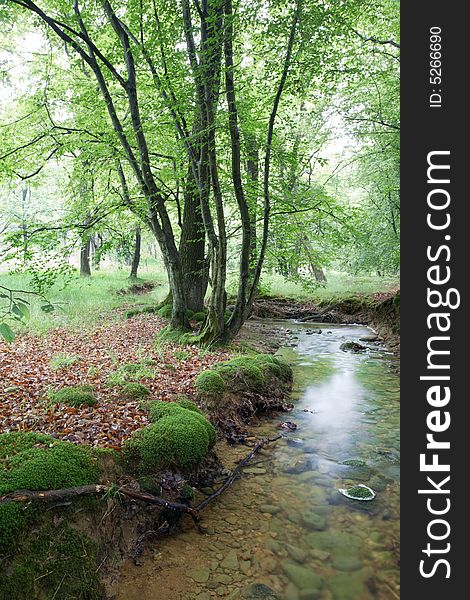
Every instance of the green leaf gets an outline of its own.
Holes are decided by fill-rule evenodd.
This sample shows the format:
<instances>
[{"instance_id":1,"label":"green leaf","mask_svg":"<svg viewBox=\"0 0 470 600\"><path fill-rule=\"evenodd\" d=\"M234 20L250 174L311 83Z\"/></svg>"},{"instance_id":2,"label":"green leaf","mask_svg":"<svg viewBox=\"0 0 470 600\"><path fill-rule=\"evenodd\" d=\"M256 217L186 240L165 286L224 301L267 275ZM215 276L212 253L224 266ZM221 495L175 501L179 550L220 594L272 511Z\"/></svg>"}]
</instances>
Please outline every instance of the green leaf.
<instances>
[{"instance_id":1,"label":"green leaf","mask_svg":"<svg viewBox=\"0 0 470 600\"><path fill-rule=\"evenodd\" d=\"M45 305L41 305L41 310L44 312L49 313L54 311L55 309L55 307L51 304L43 304Z\"/></svg>"},{"instance_id":2,"label":"green leaf","mask_svg":"<svg viewBox=\"0 0 470 600\"><path fill-rule=\"evenodd\" d=\"M21 317L19 318L29 319L30 315L30 311L28 306L22 301L17 301L12 309L14 313Z\"/></svg>"},{"instance_id":3,"label":"green leaf","mask_svg":"<svg viewBox=\"0 0 470 600\"><path fill-rule=\"evenodd\" d=\"M0 336L4 338L8 343L10 343L14 341L15 335L14 333L9 326L5 323L0 323Z\"/></svg>"}]
</instances>

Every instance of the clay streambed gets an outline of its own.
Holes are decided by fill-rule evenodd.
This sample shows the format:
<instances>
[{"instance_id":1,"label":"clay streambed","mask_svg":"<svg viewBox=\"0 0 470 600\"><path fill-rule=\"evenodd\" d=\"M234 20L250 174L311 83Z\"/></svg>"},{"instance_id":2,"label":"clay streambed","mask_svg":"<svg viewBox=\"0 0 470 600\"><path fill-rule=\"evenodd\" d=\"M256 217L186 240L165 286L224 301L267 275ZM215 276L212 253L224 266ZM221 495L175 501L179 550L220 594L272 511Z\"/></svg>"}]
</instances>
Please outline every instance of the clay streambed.
<instances>
[{"instance_id":1,"label":"clay streambed","mask_svg":"<svg viewBox=\"0 0 470 600\"><path fill-rule=\"evenodd\" d=\"M298 424L298 429L262 452L240 480L204 513L203 525L209 529L209 535L200 535L189 520L183 519L179 535L158 541L146 549L142 567L126 562L112 591L115 600L210 600L214 598L305 600L390 600L399 598L398 564L399 502L399 379L396 373L396 359L382 348L369 343L370 351L356 354L339 350L344 341L356 341L372 332L364 326L324 324L302 324L283 321L269 325L285 328L288 345L278 351L292 363L294 370L294 411L263 422L253 429L253 435L259 438L279 433L279 422L290 420ZM336 490L363 482L378 493L373 502L357 502L342 497ZM247 454L245 446L232 448L220 444L219 453L228 465Z\"/></svg>"}]
</instances>

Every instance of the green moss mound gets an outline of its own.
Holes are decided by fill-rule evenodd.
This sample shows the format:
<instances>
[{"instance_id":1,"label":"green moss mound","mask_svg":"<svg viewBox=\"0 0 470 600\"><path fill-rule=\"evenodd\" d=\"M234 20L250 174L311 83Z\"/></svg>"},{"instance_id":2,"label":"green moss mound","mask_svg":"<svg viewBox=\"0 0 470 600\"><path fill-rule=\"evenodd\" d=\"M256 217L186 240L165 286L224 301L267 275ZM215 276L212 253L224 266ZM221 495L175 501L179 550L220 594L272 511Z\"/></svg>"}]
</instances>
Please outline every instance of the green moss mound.
<instances>
[{"instance_id":1,"label":"green moss mound","mask_svg":"<svg viewBox=\"0 0 470 600\"><path fill-rule=\"evenodd\" d=\"M171 318L172 314L173 307L171 303L162 306L157 312L158 315L163 318L169 319Z\"/></svg>"},{"instance_id":2,"label":"green moss mound","mask_svg":"<svg viewBox=\"0 0 470 600\"><path fill-rule=\"evenodd\" d=\"M48 392L48 397L54 402L75 407L86 405L84 406L91 406L96 405L97 401L94 395L92 386L86 385L79 385L77 386L72 386L64 387L58 390Z\"/></svg>"},{"instance_id":3,"label":"green moss mound","mask_svg":"<svg viewBox=\"0 0 470 600\"><path fill-rule=\"evenodd\" d=\"M142 399L148 397L151 391L144 385L136 382L130 382L132 383L127 383L123 385L122 390L122 394L125 398L132 399Z\"/></svg>"},{"instance_id":4,"label":"green moss mound","mask_svg":"<svg viewBox=\"0 0 470 600\"><path fill-rule=\"evenodd\" d=\"M208 370L200 373L197 377L194 383L197 392L202 395L212 397L222 394L226 388L226 384L220 373L213 370Z\"/></svg>"},{"instance_id":5,"label":"green moss mound","mask_svg":"<svg viewBox=\"0 0 470 600\"><path fill-rule=\"evenodd\" d=\"M131 467L142 473L152 473L164 468L176 467L186 469L198 464L208 452L210 444L208 430L202 419L206 421L202 415L177 406L171 411L161 417L154 423L134 433L124 446L124 453Z\"/></svg>"},{"instance_id":6,"label":"green moss mound","mask_svg":"<svg viewBox=\"0 0 470 600\"><path fill-rule=\"evenodd\" d=\"M237 391L249 390L250 391L262 391L266 384L274 377L286 383L292 381L293 376L291 367L277 358L270 355L261 354L247 355L240 356L214 366L213 371L221 375L225 382L226 386Z\"/></svg>"},{"instance_id":7,"label":"green moss mound","mask_svg":"<svg viewBox=\"0 0 470 600\"><path fill-rule=\"evenodd\" d=\"M169 402L157 401L149 403L148 409L149 413L149 419L153 424L168 416L176 416L180 415L182 418L187 420L191 418L195 421L201 423L206 430L208 437L210 447L213 446L216 440L216 431L214 427L195 405L190 401L186 399L174 402Z\"/></svg>"},{"instance_id":8,"label":"green moss mound","mask_svg":"<svg viewBox=\"0 0 470 600\"><path fill-rule=\"evenodd\" d=\"M95 454L91 449L60 441L50 436L28 432L14 432L0 435L0 463L2 467L0 474L0 495L20 489L37 490L57 489L95 483L99 480L100 471ZM21 536L21 532L37 515L36 505L32 504L27 507L16 503L0 504L0 553L6 553L13 550Z\"/></svg>"},{"instance_id":9,"label":"green moss mound","mask_svg":"<svg viewBox=\"0 0 470 600\"><path fill-rule=\"evenodd\" d=\"M180 394L175 397L174 402L175 402L180 406L188 410L199 413L199 414L203 414L202 412L195 403L186 396L182 394Z\"/></svg>"},{"instance_id":10,"label":"green moss mound","mask_svg":"<svg viewBox=\"0 0 470 600\"><path fill-rule=\"evenodd\" d=\"M207 315L207 311L198 311L192 315L192 319L197 322L203 322L205 319Z\"/></svg>"},{"instance_id":11,"label":"green moss mound","mask_svg":"<svg viewBox=\"0 0 470 600\"><path fill-rule=\"evenodd\" d=\"M16 600L50 600L54 598L62 600L101 600L106 596L98 575L96 566L97 544L84 534L66 525L62 525L57 528L52 526L46 527L39 533L35 533L22 543L20 550L9 567L8 572L0 570L0 598Z\"/></svg>"},{"instance_id":12,"label":"green moss mound","mask_svg":"<svg viewBox=\"0 0 470 600\"><path fill-rule=\"evenodd\" d=\"M239 357L226 362L222 363L214 367L213 371L219 374L224 379L226 383L230 383L230 387L235 387L250 390L257 390L261 388L265 382L265 377L263 371L252 361L250 357Z\"/></svg>"}]
</instances>

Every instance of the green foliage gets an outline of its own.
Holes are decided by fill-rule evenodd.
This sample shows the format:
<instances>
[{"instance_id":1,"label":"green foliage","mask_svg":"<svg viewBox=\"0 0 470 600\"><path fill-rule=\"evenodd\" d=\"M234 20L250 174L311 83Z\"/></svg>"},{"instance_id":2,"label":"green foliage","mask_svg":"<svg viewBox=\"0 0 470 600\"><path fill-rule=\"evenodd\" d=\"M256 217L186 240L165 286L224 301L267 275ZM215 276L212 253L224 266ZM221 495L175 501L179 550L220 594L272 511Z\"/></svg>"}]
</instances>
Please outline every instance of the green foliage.
<instances>
[{"instance_id":1,"label":"green foliage","mask_svg":"<svg viewBox=\"0 0 470 600\"><path fill-rule=\"evenodd\" d=\"M77 355L66 353L59 353L52 358L49 364L52 370L58 370L69 367L79 361L81 359Z\"/></svg>"},{"instance_id":2,"label":"green foliage","mask_svg":"<svg viewBox=\"0 0 470 600\"><path fill-rule=\"evenodd\" d=\"M150 390L144 385L136 382L130 382L122 385L122 395L127 398L132 399L141 399L145 398L150 394Z\"/></svg>"},{"instance_id":3,"label":"green foliage","mask_svg":"<svg viewBox=\"0 0 470 600\"><path fill-rule=\"evenodd\" d=\"M96 458L91 449L60 441L50 436L28 432L15 432L0 434L0 461L2 468L0 475L0 495L20 489L37 490L57 489L94 483L98 481L100 473ZM36 518L36 505L25 507L18 503L0 504L0 552L10 552L21 538L20 531Z\"/></svg>"},{"instance_id":4,"label":"green foliage","mask_svg":"<svg viewBox=\"0 0 470 600\"><path fill-rule=\"evenodd\" d=\"M188 351L182 350L175 350L173 354L174 358L178 361L184 361L188 359L191 355Z\"/></svg>"},{"instance_id":5,"label":"green foliage","mask_svg":"<svg viewBox=\"0 0 470 600\"><path fill-rule=\"evenodd\" d=\"M208 396L213 397L221 394L225 391L226 387L224 379L222 378L220 374L214 371L208 370L200 373L197 377L194 383L197 392L203 396Z\"/></svg>"},{"instance_id":6,"label":"green foliage","mask_svg":"<svg viewBox=\"0 0 470 600\"><path fill-rule=\"evenodd\" d=\"M207 453L211 442L206 423L213 427L201 414L176 406L168 409L161 414L156 422L135 432L126 442L124 446L124 453L131 467L142 473L153 473L165 468L175 468L187 469L199 463Z\"/></svg>"},{"instance_id":7,"label":"green foliage","mask_svg":"<svg viewBox=\"0 0 470 600\"><path fill-rule=\"evenodd\" d=\"M88 385L79 385L73 386L64 387L58 390L51 390L48 392L48 396L51 401L55 403L64 404L75 407L84 405L91 406L95 405L97 401L94 395L92 386Z\"/></svg>"},{"instance_id":8,"label":"green foliage","mask_svg":"<svg viewBox=\"0 0 470 600\"><path fill-rule=\"evenodd\" d=\"M158 306L145 306L145 307L130 309L125 312L126 319L127 318L131 318L137 315L142 314L153 314L158 312L159 308Z\"/></svg>"}]
</instances>

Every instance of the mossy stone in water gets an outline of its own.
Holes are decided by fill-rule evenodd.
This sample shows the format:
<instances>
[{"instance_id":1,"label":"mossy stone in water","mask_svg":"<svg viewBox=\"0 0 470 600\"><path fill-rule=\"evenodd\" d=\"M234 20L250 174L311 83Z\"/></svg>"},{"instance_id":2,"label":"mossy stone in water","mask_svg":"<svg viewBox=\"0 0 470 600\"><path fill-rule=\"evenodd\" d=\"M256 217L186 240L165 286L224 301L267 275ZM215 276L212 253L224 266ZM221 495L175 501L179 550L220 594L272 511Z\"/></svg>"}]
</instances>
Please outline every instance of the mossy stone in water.
<instances>
[{"instance_id":1,"label":"mossy stone in water","mask_svg":"<svg viewBox=\"0 0 470 600\"><path fill-rule=\"evenodd\" d=\"M278 595L270 588L263 584L256 583L244 588L241 592L241 597L245 600L280 600Z\"/></svg>"}]
</instances>

